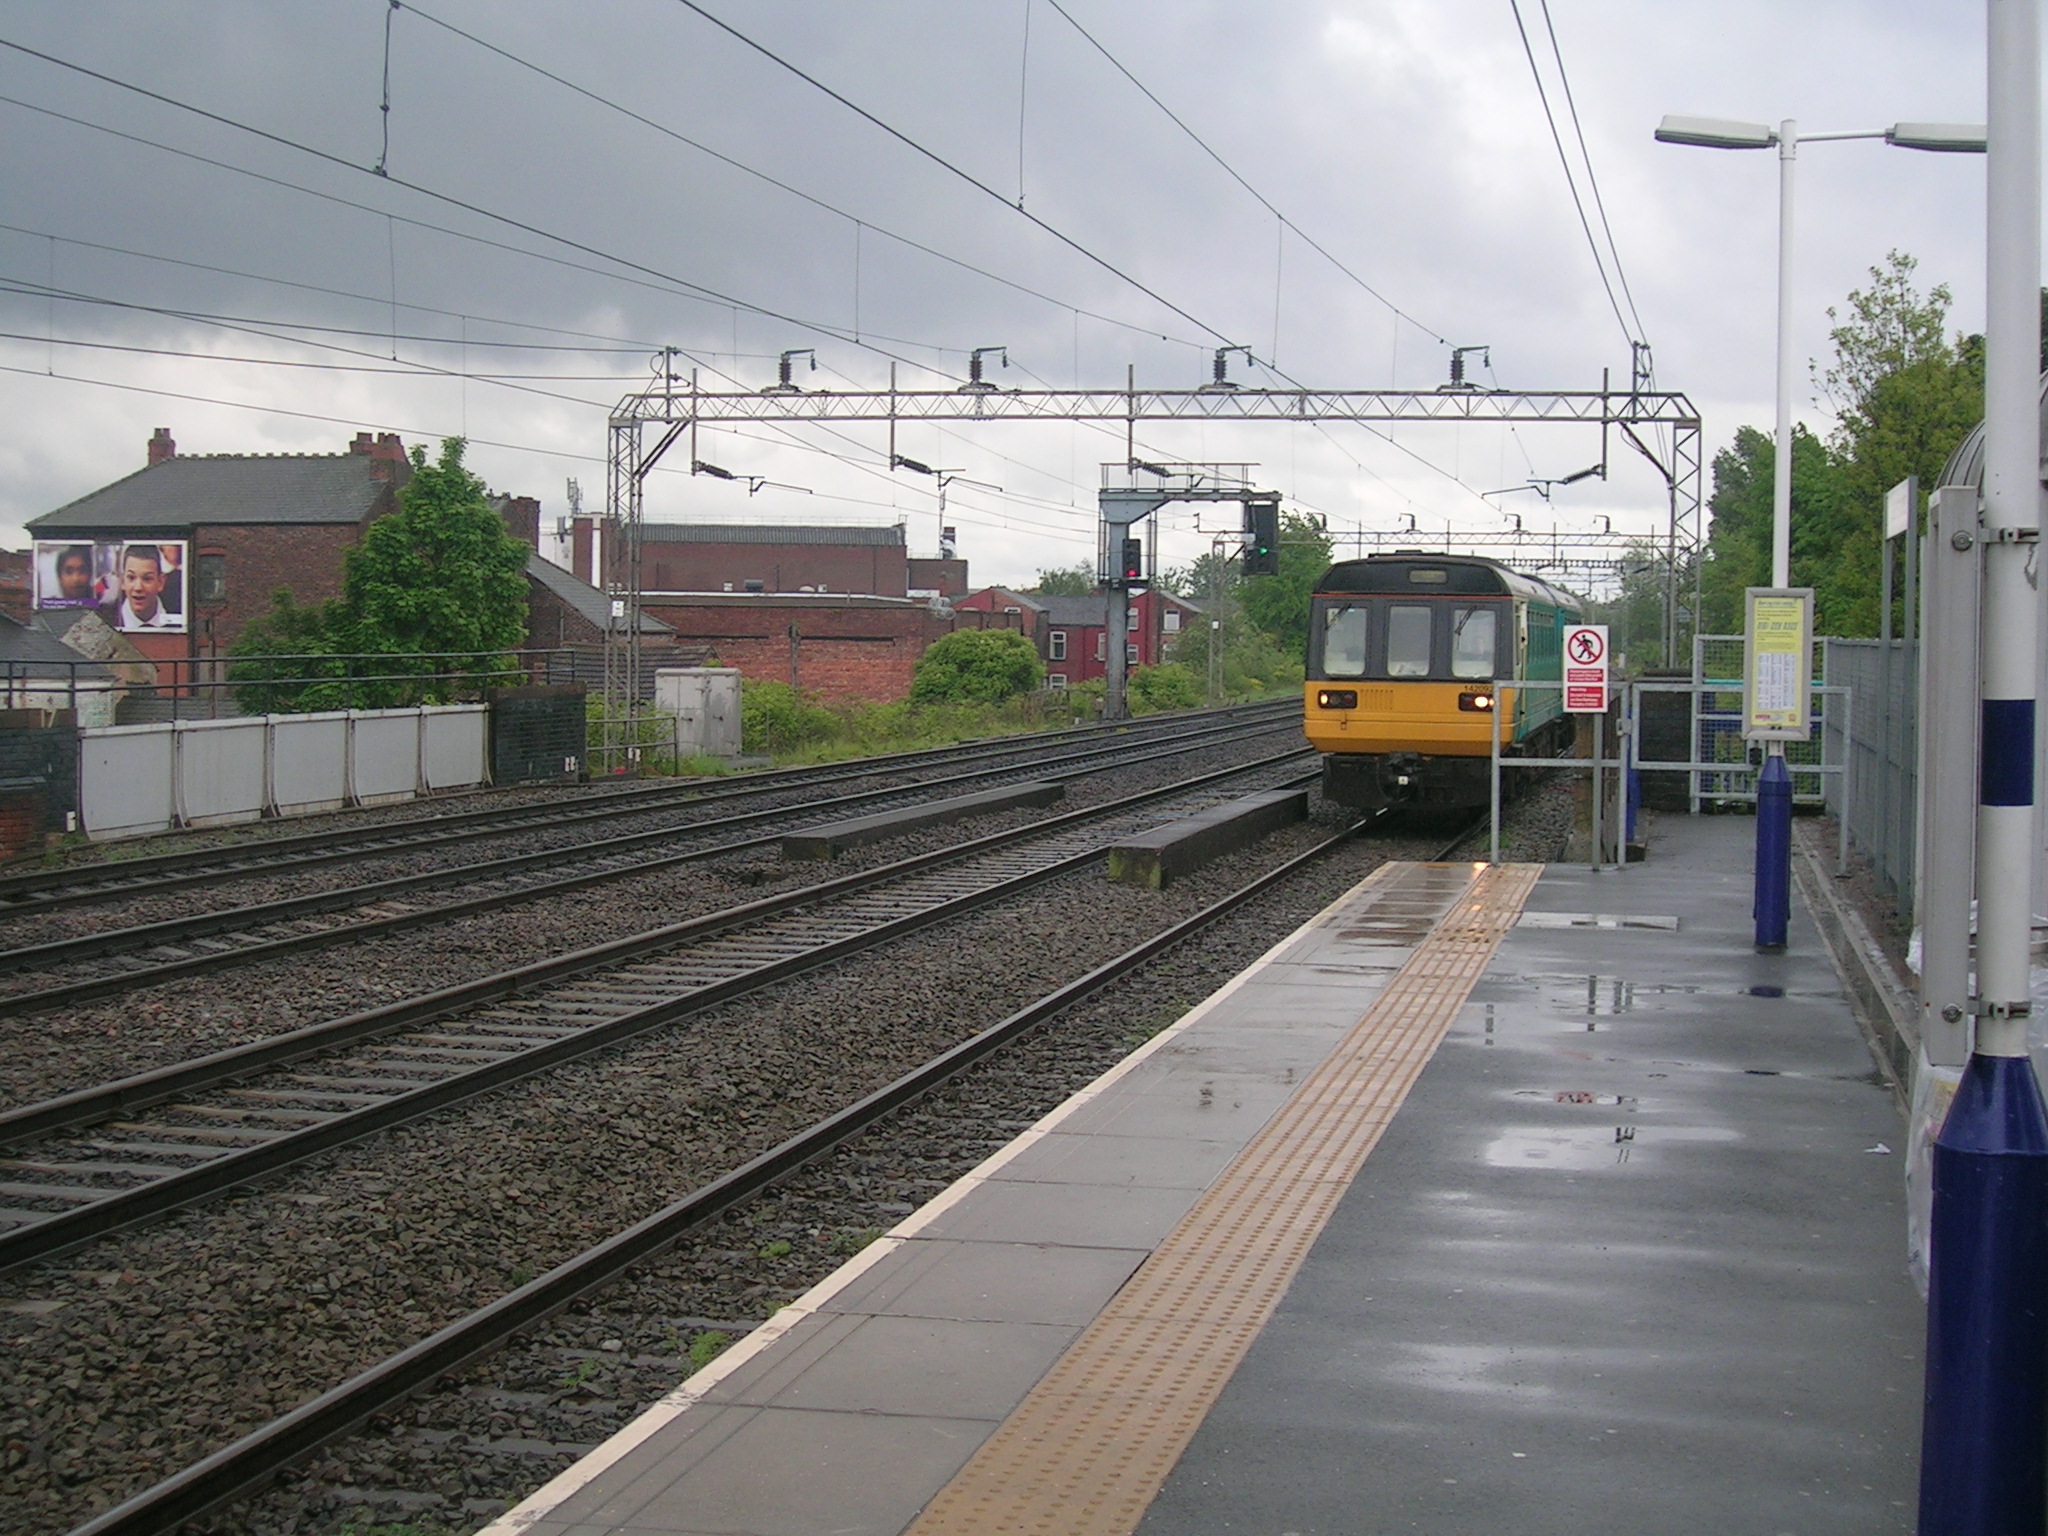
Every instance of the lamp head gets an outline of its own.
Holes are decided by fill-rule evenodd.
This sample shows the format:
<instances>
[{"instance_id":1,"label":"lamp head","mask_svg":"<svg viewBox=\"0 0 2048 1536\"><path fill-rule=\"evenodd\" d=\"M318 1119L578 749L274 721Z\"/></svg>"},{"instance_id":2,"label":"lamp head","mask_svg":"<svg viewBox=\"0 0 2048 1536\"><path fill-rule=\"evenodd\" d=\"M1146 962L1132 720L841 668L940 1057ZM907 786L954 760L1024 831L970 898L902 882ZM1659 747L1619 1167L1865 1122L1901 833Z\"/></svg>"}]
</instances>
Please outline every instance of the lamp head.
<instances>
[{"instance_id":1,"label":"lamp head","mask_svg":"<svg viewBox=\"0 0 2048 1536\"><path fill-rule=\"evenodd\" d=\"M1982 124L1924 123L1907 123L1901 122L1886 130L1884 136L1887 143L1897 147L1944 153L1986 153L1988 140L1987 127Z\"/></svg>"},{"instance_id":2,"label":"lamp head","mask_svg":"<svg viewBox=\"0 0 2048 1536\"><path fill-rule=\"evenodd\" d=\"M1709 118L1666 115L1653 135L1660 142L1701 147L1732 149L1759 149L1773 147L1780 140L1777 131L1768 125Z\"/></svg>"}]
</instances>

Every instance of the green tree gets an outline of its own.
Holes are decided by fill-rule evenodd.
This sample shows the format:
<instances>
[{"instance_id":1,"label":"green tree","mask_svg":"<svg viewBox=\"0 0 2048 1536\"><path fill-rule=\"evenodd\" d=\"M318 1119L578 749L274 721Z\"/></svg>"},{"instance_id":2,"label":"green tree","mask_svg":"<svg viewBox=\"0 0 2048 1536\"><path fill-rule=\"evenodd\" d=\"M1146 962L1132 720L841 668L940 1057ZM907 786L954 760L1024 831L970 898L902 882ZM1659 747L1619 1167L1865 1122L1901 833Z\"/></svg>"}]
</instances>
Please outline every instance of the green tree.
<instances>
[{"instance_id":1,"label":"green tree","mask_svg":"<svg viewBox=\"0 0 2048 1536\"><path fill-rule=\"evenodd\" d=\"M489 501L485 483L463 466L463 440L444 439L438 461L428 463L424 446L413 449L413 475L399 495L398 510L372 523L363 541L345 556L342 596L330 622L337 649L391 657L390 671L457 674L474 678L506 668L490 654L517 648L526 630L526 543L511 536ZM401 690L430 703L453 690L447 682Z\"/></svg>"},{"instance_id":2,"label":"green tree","mask_svg":"<svg viewBox=\"0 0 2048 1536\"><path fill-rule=\"evenodd\" d=\"M1045 671L1031 642L1014 630L959 630L942 638L926 649L915 668L910 696L912 703L973 703L994 704L1041 686Z\"/></svg>"},{"instance_id":3,"label":"green tree","mask_svg":"<svg viewBox=\"0 0 2048 1536\"><path fill-rule=\"evenodd\" d=\"M1040 570L1035 588L1031 589L1036 596L1085 596L1096 590L1096 573L1092 565L1078 564L1071 567Z\"/></svg>"},{"instance_id":4,"label":"green tree","mask_svg":"<svg viewBox=\"0 0 2048 1536\"><path fill-rule=\"evenodd\" d=\"M486 485L462 465L464 441L453 437L442 442L439 459L429 464L423 445L412 450L413 477L399 493L397 510L372 523L363 541L344 556L341 597L320 607L299 607L287 589L274 594L271 613L251 623L236 641L232 673L243 708L302 710L444 702L512 669L503 652L517 648L526 633L526 543L511 536L489 501ZM300 687L278 686L281 677L313 680Z\"/></svg>"},{"instance_id":5,"label":"green tree","mask_svg":"<svg viewBox=\"0 0 2048 1536\"><path fill-rule=\"evenodd\" d=\"M1826 443L1795 427L1792 472L1792 582L1815 588L1818 633L1865 637L1878 632L1883 496L1907 475L1917 475L1923 490L1933 488L1947 459L1982 414L1982 338L1948 333L1950 294L1944 285L1921 292L1915 284L1916 261L1894 250L1848 298L1846 313L1831 308L1833 357L1828 367L1812 366L1814 382L1836 412L1836 424ZM1705 629L1726 633L1740 630L1744 587L1768 584L1774 446L1768 434L1745 426L1713 462L1712 520L1703 575Z\"/></svg>"},{"instance_id":6,"label":"green tree","mask_svg":"<svg viewBox=\"0 0 2048 1536\"><path fill-rule=\"evenodd\" d=\"M1240 601L1247 619L1289 654L1302 655L1306 648L1310 600L1315 584L1331 564L1334 545L1318 521L1289 510L1281 515L1280 568L1278 575L1253 577L1242 580Z\"/></svg>"},{"instance_id":7,"label":"green tree","mask_svg":"<svg viewBox=\"0 0 2048 1536\"><path fill-rule=\"evenodd\" d=\"M1702 633L1739 633L1744 620L1744 589L1770 584L1775 446L1771 435L1748 426L1738 428L1732 445L1716 454L1712 467L1714 488L1708 504L1712 520L1702 581L1704 615ZM1791 573L1793 584L1816 587L1816 632L1841 634L1825 622L1838 594L1834 571L1848 530L1842 524L1842 463L1804 424L1795 424L1793 440Z\"/></svg>"},{"instance_id":8,"label":"green tree","mask_svg":"<svg viewBox=\"0 0 2048 1536\"><path fill-rule=\"evenodd\" d=\"M328 620L330 605L299 606L290 588L280 588L273 593L270 612L246 624L231 649L232 662L227 673L240 708L249 713L294 712L347 707L351 701L346 684L337 681L345 676L347 666L333 653Z\"/></svg>"}]
</instances>

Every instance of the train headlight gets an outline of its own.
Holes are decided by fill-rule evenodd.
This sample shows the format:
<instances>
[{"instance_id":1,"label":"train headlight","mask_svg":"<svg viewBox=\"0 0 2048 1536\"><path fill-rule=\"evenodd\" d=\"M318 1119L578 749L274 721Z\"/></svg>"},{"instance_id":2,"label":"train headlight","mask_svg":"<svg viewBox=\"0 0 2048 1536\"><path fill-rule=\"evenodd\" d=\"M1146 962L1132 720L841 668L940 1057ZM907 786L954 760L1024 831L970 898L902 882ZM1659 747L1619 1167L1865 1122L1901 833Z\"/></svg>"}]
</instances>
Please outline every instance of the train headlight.
<instances>
[{"instance_id":1,"label":"train headlight","mask_svg":"<svg viewBox=\"0 0 2048 1536\"><path fill-rule=\"evenodd\" d=\"M1316 701L1319 708L1328 709L1349 709L1356 708L1358 703L1358 692L1352 689L1324 689L1317 692Z\"/></svg>"},{"instance_id":2,"label":"train headlight","mask_svg":"<svg viewBox=\"0 0 2048 1536\"><path fill-rule=\"evenodd\" d=\"M1459 694L1458 707L1461 711L1489 713L1495 709L1495 695L1490 692L1469 691Z\"/></svg>"}]
</instances>

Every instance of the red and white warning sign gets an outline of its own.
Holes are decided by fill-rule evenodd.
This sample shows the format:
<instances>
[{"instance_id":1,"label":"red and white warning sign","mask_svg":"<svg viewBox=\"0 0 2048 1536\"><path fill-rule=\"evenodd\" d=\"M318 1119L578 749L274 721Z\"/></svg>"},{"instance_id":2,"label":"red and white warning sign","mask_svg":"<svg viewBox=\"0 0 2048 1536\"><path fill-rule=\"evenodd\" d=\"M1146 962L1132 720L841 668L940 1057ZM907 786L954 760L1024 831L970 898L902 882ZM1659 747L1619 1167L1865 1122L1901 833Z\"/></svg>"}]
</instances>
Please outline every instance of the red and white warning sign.
<instances>
[{"instance_id":1,"label":"red and white warning sign","mask_svg":"<svg viewBox=\"0 0 2048 1536\"><path fill-rule=\"evenodd\" d=\"M1564 710L1575 713L1604 713L1608 706L1609 662L1608 633L1606 625L1571 625L1563 630Z\"/></svg>"}]
</instances>

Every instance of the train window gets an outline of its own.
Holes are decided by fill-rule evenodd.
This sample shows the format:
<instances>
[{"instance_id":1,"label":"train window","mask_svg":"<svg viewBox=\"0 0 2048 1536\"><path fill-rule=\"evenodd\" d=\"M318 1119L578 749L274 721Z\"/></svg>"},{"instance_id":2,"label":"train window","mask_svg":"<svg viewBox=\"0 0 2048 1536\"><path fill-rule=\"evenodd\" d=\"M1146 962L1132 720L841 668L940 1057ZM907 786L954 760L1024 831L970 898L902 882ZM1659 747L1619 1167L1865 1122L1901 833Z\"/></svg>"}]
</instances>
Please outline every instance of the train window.
<instances>
[{"instance_id":1,"label":"train window","mask_svg":"<svg viewBox=\"0 0 2048 1536\"><path fill-rule=\"evenodd\" d=\"M1452 610L1451 670L1453 677L1463 679L1492 678L1495 672L1496 632L1496 611L1490 607L1457 607Z\"/></svg>"},{"instance_id":2,"label":"train window","mask_svg":"<svg viewBox=\"0 0 2048 1536\"><path fill-rule=\"evenodd\" d=\"M1386 656L1386 675L1391 678L1427 678L1431 670L1433 607L1426 604L1392 603L1388 609Z\"/></svg>"},{"instance_id":3,"label":"train window","mask_svg":"<svg viewBox=\"0 0 2048 1536\"><path fill-rule=\"evenodd\" d=\"M1323 674L1335 678L1363 677L1366 668L1368 608L1363 605L1352 607L1332 605L1324 609Z\"/></svg>"}]
</instances>

